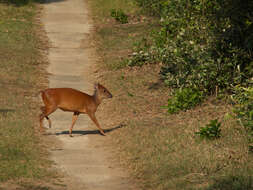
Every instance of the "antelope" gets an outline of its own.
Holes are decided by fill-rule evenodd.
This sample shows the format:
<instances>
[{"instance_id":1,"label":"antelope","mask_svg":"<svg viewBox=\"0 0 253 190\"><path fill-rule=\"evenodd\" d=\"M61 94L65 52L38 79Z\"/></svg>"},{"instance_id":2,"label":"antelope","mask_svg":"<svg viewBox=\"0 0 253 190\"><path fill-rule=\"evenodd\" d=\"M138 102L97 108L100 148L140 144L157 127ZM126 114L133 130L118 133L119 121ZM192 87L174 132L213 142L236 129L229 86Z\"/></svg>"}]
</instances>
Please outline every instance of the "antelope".
<instances>
[{"instance_id":1,"label":"antelope","mask_svg":"<svg viewBox=\"0 0 253 190\"><path fill-rule=\"evenodd\" d=\"M79 114L87 114L90 118L95 124L98 128L101 134L105 136L105 132L103 130L100 126L95 116L96 111L103 99L112 98L112 95L105 87L98 83L95 83L94 87L94 91L93 95L89 95L83 92L70 88L50 88L40 91L41 95L43 101L45 106L42 106L41 109L42 113L40 115L40 126L41 132L43 129L43 119L46 118L49 124L49 128L51 128L51 121L49 115L58 109L58 108L64 111L73 112L72 123L69 129L69 134L72 138L72 131Z\"/></svg>"}]
</instances>

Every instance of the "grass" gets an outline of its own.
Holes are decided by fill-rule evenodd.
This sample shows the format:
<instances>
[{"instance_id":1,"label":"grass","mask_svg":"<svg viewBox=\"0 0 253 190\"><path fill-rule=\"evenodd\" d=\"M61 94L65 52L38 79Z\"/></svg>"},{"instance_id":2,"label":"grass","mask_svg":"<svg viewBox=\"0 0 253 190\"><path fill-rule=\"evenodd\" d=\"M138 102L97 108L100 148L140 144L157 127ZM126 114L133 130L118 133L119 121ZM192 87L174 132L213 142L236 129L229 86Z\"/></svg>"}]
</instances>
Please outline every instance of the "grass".
<instances>
[{"instance_id":1,"label":"grass","mask_svg":"<svg viewBox=\"0 0 253 190\"><path fill-rule=\"evenodd\" d=\"M95 40L97 44L99 54L103 56L100 57L103 59L102 62L105 63L106 67L112 70L116 70L120 68L125 67L125 63L123 61L128 55L132 53L132 48L134 43L138 40L140 40L144 37L151 31L157 27L157 25L154 25L152 21L148 24L143 21L148 18L140 15L139 10L134 1L120 0L113 1L111 0L102 1L100 0L95 1L90 1L89 4L93 14L93 19L95 23L96 27L95 32L99 35L95 35ZM129 17L129 23L125 24L119 24L111 15L111 9L120 9L124 11ZM103 67L103 65L100 66Z\"/></svg>"},{"instance_id":2,"label":"grass","mask_svg":"<svg viewBox=\"0 0 253 190\"><path fill-rule=\"evenodd\" d=\"M108 127L111 126L116 126L123 123L126 127L112 133L112 144L117 145L120 162L130 169L132 173L137 179L141 179L143 189L205 189L226 176L246 176L245 181L248 181L247 176L252 175L252 156L248 151L248 144L244 129L232 120L225 120L224 115L231 110L229 106L213 100L209 100L202 106L190 111L180 113L176 115L169 115L160 107L166 102L168 91L162 84L158 85L154 77L157 72L150 72L159 70L156 66L152 66L146 69L150 71L147 75L144 67L134 72L130 72L124 75L124 79L120 80L119 73L111 73L104 76L107 81L108 88L113 90L114 97L111 104L106 104L101 116ZM217 116L222 123L222 131L221 138L212 141L208 140L203 140L195 134L199 129L200 126L204 126ZM158 89L152 89L153 85L158 86ZM129 96L127 92L131 92L134 96ZM241 185L244 184L243 178L241 178ZM149 80L153 76L153 81Z\"/></svg>"},{"instance_id":3,"label":"grass","mask_svg":"<svg viewBox=\"0 0 253 190\"><path fill-rule=\"evenodd\" d=\"M108 22L108 20L112 17L110 16L112 8L113 9L122 9L127 14L131 14L135 12L138 8L135 2L131 0L130 1L128 0L97 0L95 1L90 1L90 4L92 9L93 17L94 15L95 19L100 20L101 23Z\"/></svg>"},{"instance_id":4,"label":"grass","mask_svg":"<svg viewBox=\"0 0 253 190\"><path fill-rule=\"evenodd\" d=\"M113 70L114 69L118 69L124 67L125 67L125 63L123 61L131 52L131 48L136 40L137 39L141 39L143 35L143 31L150 31L152 27L153 26L148 26L141 23L137 25L136 25L112 27L110 26L105 26L98 31L98 33L100 37L103 42L103 46L100 46L100 51L105 53L104 54L103 59L105 64L108 67Z\"/></svg>"},{"instance_id":5,"label":"grass","mask_svg":"<svg viewBox=\"0 0 253 190\"><path fill-rule=\"evenodd\" d=\"M48 159L48 154L45 148L45 144L38 132L38 115L39 111L38 104L38 92L40 88L46 84L45 76L43 69L46 63L39 49L44 48L42 39L39 35L40 27L36 20L38 16L39 8L32 3L22 6L17 6L10 4L0 3L0 84L1 88L0 95L0 182L0 188L12 189L11 186L16 185L22 189L24 183L28 181L30 185L35 187L38 181L49 181L49 178L56 176L54 172L48 169L51 163Z\"/></svg>"},{"instance_id":6,"label":"grass","mask_svg":"<svg viewBox=\"0 0 253 190\"><path fill-rule=\"evenodd\" d=\"M239 125L233 118L226 117L232 108L225 102L212 97L205 101L202 105L187 111L172 115L168 115L167 111L161 108L167 104L169 89L159 80L160 64L129 68L122 64L121 59L125 58L131 50L133 42L137 41L149 33L152 28L151 22L146 21L133 24L121 25L110 20L109 17L102 18L109 9L115 8L113 4L108 3L105 8L96 1L89 2L95 15L96 33L98 52L102 58L98 64L99 68L98 72L99 78L112 93L114 97L111 102L106 102L98 113L99 120L103 120L105 127L124 126L123 128L113 131L110 136L112 146L117 150L115 156L119 162L127 168L137 181L142 189L150 189L154 190L171 189L175 190L180 189L191 190L238 189L236 190L252 189L253 159L253 155L248 152L248 144L245 129ZM212 140L204 140L195 134L201 126L207 125L213 119L218 119L221 124L221 138ZM115 3L126 12L132 5L124 5L125 1L116 0ZM130 18L135 18L134 11L131 14ZM97 12L104 13L99 16ZM132 10L138 10L136 7Z\"/></svg>"}]
</instances>

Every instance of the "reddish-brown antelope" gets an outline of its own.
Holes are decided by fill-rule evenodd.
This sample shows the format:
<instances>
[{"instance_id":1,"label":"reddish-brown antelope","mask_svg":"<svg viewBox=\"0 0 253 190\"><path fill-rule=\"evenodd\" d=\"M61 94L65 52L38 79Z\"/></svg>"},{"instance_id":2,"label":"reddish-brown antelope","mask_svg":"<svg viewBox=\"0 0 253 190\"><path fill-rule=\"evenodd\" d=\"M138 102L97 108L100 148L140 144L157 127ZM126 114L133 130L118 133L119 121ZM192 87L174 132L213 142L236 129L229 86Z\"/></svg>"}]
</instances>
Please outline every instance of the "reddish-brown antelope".
<instances>
[{"instance_id":1,"label":"reddish-brown antelope","mask_svg":"<svg viewBox=\"0 0 253 190\"><path fill-rule=\"evenodd\" d=\"M72 123L69 130L69 135L72 136L73 127L80 113L87 114L90 118L96 125L98 127L101 134L105 135L96 118L95 115L97 108L102 101L104 99L108 98L112 98L112 94L104 87L100 83L96 83L94 87L95 89L94 93L92 96L77 90L70 88L50 88L40 91L41 93L42 99L45 105L41 107L42 113L40 116L40 129L43 130L43 119L46 118L49 123L49 127L51 127L51 121L48 116L52 113L58 108L65 111L73 112Z\"/></svg>"}]
</instances>

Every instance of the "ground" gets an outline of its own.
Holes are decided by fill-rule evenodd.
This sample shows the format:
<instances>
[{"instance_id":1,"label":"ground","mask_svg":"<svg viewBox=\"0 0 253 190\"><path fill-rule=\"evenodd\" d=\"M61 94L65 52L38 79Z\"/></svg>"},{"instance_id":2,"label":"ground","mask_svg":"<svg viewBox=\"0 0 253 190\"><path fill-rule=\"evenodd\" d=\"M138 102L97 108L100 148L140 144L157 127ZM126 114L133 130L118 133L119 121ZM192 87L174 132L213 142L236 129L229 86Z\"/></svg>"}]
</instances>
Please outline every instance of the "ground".
<instances>
[{"instance_id":1,"label":"ground","mask_svg":"<svg viewBox=\"0 0 253 190\"><path fill-rule=\"evenodd\" d=\"M78 119L73 131L73 138L69 137L68 133L68 129L71 123L72 113L57 111L50 116L53 123L52 128L47 130L46 134L55 137L58 143L50 150L52 160L56 162L56 167L60 169L68 179L67 188L76 190L81 189L104 190L108 189L112 190L121 189L137 189L130 180L128 174L121 168L117 164L110 161L111 156L110 152L111 148L105 148L104 143L110 134L110 131L120 129L116 125L105 131L107 136L101 136L94 124L90 122L87 115L81 115ZM93 94L93 84L95 81L92 75L95 68L96 54L93 47L90 46L90 34L92 30L92 23L88 16L88 11L86 2L82 0L77 0L55 1L51 0L44 4L44 12L42 16L42 22L44 26L50 42L50 46L48 54L49 65L47 70L49 74L49 87L71 87L85 92L89 94ZM47 126L46 121L43 125Z\"/></svg>"}]
</instances>

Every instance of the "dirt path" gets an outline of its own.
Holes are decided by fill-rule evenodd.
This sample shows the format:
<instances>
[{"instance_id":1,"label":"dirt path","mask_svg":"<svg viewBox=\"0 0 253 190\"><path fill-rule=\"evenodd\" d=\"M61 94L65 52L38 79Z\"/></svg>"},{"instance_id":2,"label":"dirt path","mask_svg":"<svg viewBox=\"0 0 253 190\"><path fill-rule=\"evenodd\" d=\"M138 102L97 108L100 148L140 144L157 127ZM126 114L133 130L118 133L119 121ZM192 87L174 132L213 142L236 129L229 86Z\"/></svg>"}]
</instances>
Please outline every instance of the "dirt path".
<instances>
[{"instance_id":1,"label":"dirt path","mask_svg":"<svg viewBox=\"0 0 253 190\"><path fill-rule=\"evenodd\" d=\"M44 25L51 44L48 57L50 64L48 68L49 78L49 87L69 87L81 90L91 94L93 90L93 82L89 76L90 67L95 63L94 58L94 50L87 44L83 44L88 38L92 26L87 16L87 6L85 0L47 0L44 5L44 13L42 19ZM68 179L71 179L68 185L68 189L79 190L79 189L96 190L119 190L135 189L128 180L126 173L121 169L112 165L109 160L110 154L104 150L103 143L105 137L98 135L95 125L88 128L89 118L85 115L81 115L78 119L73 131L74 137L72 138L68 136L68 128L71 123L72 113L57 111L50 116L53 123L52 128L47 131L56 137L60 144L56 149L52 150L52 158L60 169L65 173Z\"/></svg>"}]
</instances>

